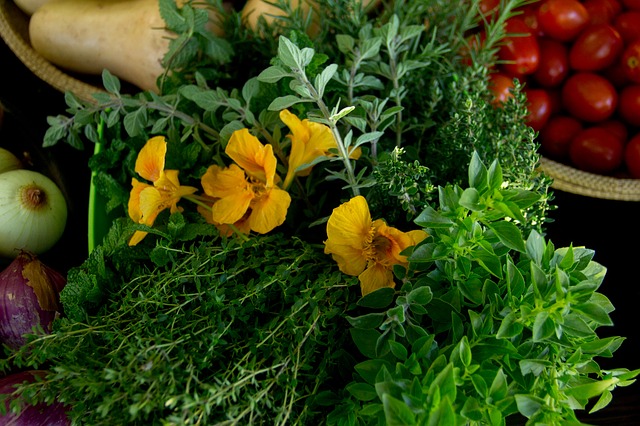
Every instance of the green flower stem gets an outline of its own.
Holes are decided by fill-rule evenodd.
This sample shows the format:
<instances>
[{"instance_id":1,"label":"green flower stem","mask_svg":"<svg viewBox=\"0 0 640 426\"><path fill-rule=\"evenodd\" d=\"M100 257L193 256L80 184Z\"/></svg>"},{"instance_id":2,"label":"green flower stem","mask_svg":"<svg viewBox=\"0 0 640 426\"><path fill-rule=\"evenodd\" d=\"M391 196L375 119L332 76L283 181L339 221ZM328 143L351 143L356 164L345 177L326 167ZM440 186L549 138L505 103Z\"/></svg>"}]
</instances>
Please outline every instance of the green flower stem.
<instances>
[{"instance_id":1,"label":"green flower stem","mask_svg":"<svg viewBox=\"0 0 640 426\"><path fill-rule=\"evenodd\" d=\"M310 93L314 101L318 106L323 116L329 124L329 127L336 141L336 144L345 168L349 186L354 196L360 195L359 189L357 186L357 178L356 178L353 166L349 158L349 154L344 144L342 137L328 108L313 85L306 76L303 69L294 69L295 74L298 76L298 80L306 86Z\"/></svg>"}]
</instances>

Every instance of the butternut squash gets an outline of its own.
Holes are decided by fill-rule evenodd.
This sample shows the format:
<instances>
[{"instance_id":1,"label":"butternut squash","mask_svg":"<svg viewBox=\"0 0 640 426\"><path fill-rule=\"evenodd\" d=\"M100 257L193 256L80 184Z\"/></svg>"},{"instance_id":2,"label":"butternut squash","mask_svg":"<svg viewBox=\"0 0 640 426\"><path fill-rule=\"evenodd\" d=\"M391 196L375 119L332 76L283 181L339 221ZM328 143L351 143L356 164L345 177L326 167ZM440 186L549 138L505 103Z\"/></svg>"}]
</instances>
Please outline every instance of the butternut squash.
<instances>
[{"instance_id":1,"label":"butternut squash","mask_svg":"<svg viewBox=\"0 0 640 426\"><path fill-rule=\"evenodd\" d=\"M43 57L54 64L70 71L81 73L99 75L105 68L121 79L133 84L141 89L158 92L157 79L163 73L162 60L168 49L169 40L176 36L165 29L165 24L160 14L158 0L51 0L37 9L31 17L29 25L29 33L32 46ZM214 11L210 11L210 31L217 35L222 35L219 17Z\"/></svg>"},{"instance_id":2,"label":"butternut squash","mask_svg":"<svg viewBox=\"0 0 640 426\"><path fill-rule=\"evenodd\" d=\"M51 0L14 0L14 2L22 11L28 15L32 15L39 7Z\"/></svg>"}]
</instances>

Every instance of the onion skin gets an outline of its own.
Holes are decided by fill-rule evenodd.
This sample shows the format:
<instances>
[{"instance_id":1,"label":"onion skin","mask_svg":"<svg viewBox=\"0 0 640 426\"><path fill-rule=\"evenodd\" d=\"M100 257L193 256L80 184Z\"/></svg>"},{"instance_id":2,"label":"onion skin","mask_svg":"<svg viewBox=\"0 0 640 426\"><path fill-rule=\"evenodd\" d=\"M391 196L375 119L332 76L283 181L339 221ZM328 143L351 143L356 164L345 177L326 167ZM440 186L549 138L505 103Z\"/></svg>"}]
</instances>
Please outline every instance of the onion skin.
<instances>
[{"instance_id":1,"label":"onion skin","mask_svg":"<svg viewBox=\"0 0 640 426\"><path fill-rule=\"evenodd\" d=\"M6 415L0 415L0 424L4 425L21 426L66 426L72 424L66 413L65 407L60 403L56 403L49 405L43 403L32 406L26 406L22 407L20 414L11 413L9 409L9 401L5 401ZM46 371L38 370L32 370L15 373L0 379L0 394L12 394L15 390L15 386L26 382L30 383L35 381L37 375L42 376L46 375Z\"/></svg>"},{"instance_id":2,"label":"onion skin","mask_svg":"<svg viewBox=\"0 0 640 426\"><path fill-rule=\"evenodd\" d=\"M22 168L22 162L10 151L0 147L0 174L8 171L17 169Z\"/></svg>"},{"instance_id":3,"label":"onion skin","mask_svg":"<svg viewBox=\"0 0 640 426\"><path fill-rule=\"evenodd\" d=\"M66 277L43 263L34 255L28 252L21 252L0 274L0 341L13 349L17 349L25 343L25 334L34 334L34 327L40 326L45 333L50 333L53 321L61 309L59 299L59 294L66 284Z\"/></svg>"},{"instance_id":4,"label":"onion skin","mask_svg":"<svg viewBox=\"0 0 640 426\"><path fill-rule=\"evenodd\" d=\"M48 177L38 172L25 169L18 169L5 172L0 174L0 257L14 258L22 249L38 255L52 248L61 237L65 229L67 218L67 207L65 198L58 186Z\"/></svg>"}]
</instances>

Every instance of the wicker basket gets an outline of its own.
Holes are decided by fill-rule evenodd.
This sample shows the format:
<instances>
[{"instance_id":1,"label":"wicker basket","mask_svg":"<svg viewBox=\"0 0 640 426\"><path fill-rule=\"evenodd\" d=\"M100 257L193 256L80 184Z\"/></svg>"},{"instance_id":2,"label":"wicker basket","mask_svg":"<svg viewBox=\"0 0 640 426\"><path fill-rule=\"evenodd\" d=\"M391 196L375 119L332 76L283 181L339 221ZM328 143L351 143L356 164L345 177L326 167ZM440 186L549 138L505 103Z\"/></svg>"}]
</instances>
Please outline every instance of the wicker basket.
<instances>
[{"instance_id":1,"label":"wicker basket","mask_svg":"<svg viewBox=\"0 0 640 426\"><path fill-rule=\"evenodd\" d=\"M640 179L625 179L599 175L581 171L571 167L543 157L540 166L540 170L553 179L552 188L579 195L610 200L631 201L640 201Z\"/></svg>"},{"instance_id":2,"label":"wicker basket","mask_svg":"<svg viewBox=\"0 0 640 426\"><path fill-rule=\"evenodd\" d=\"M28 28L29 18L12 0L0 0L0 35L7 45L24 65L39 78L54 88L64 93L68 91L85 100L92 100L92 94L98 92L105 92L96 83L90 82L91 77L84 78L70 75L49 62L37 53L30 45Z\"/></svg>"}]
</instances>

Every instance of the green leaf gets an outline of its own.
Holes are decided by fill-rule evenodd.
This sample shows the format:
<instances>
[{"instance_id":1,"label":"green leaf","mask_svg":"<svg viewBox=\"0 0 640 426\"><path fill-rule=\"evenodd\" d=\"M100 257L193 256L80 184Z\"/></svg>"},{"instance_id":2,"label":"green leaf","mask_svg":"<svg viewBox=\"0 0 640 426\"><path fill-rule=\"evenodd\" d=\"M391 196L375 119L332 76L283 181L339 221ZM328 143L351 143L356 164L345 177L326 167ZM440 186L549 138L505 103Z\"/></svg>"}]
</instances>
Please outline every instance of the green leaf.
<instances>
[{"instance_id":1,"label":"green leaf","mask_svg":"<svg viewBox=\"0 0 640 426\"><path fill-rule=\"evenodd\" d=\"M613 322L608 314L603 307L598 304L594 303L582 303L584 304L573 305L574 309L581 312L585 316L599 325L604 325L608 326L613 325Z\"/></svg>"},{"instance_id":2,"label":"green leaf","mask_svg":"<svg viewBox=\"0 0 640 426\"><path fill-rule=\"evenodd\" d=\"M595 354L603 356L608 356L617 350L625 339L622 337L614 336L610 337L599 339L581 344L580 347L584 353L591 354Z\"/></svg>"},{"instance_id":3,"label":"green leaf","mask_svg":"<svg viewBox=\"0 0 640 426\"><path fill-rule=\"evenodd\" d=\"M414 223L421 227L426 228L448 228L452 226L454 222L450 219L442 215L430 206L427 206L414 221Z\"/></svg>"},{"instance_id":4,"label":"green leaf","mask_svg":"<svg viewBox=\"0 0 640 426\"><path fill-rule=\"evenodd\" d=\"M552 367L552 363L550 361L541 359L524 359L519 362L520 370L523 375L529 374L533 374L535 377L540 376L545 369L546 368Z\"/></svg>"},{"instance_id":5,"label":"green leaf","mask_svg":"<svg viewBox=\"0 0 640 426\"><path fill-rule=\"evenodd\" d=\"M471 253L473 260L477 261L481 266L493 275L501 279L503 275L502 270L502 265L499 257L495 254L488 251L482 247L478 247Z\"/></svg>"},{"instance_id":6,"label":"green leaf","mask_svg":"<svg viewBox=\"0 0 640 426\"><path fill-rule=\"evenodd\" d=\"M116 76L112 74L105 68L102 72L102 82L104 87L106 91L112 94L119 94L121 89L121 85L120 81Z\"/></svg>"},{"instance_id":7,"label":"green leaf","mask_svg":"<svg viewBox=\"0 0 640 426\"><path fill-rule=\"evenodd\" d=\"M382 399L385 416L385 424L388 426L408 426L416 424L415 414L411 410L404 402L397 399L388 394L383 394Z\"/></svg>"},{"instance_id":8,"label":"green leaf","mask_svg":"<svg viewBox=\"0 0 640 426\"><path fill-rule=\"evenodd\" d=\"M468 397L465 401L463 406L460 412L460 414L466 418L476 422L480 422L483 417L483 413L482 406L476 398L472 397Z\"/></svg>"},{"instance_id":9,"label":"green leaf","mask_svg":"<svg viewBox=\"0 0 640 426\"><path fill-rule=\"evenodd\" d=\"M310 102L310 100L304 99L291 95L286 95L286 96L275 98L271 103L268 108L269 110L274 111L280 111L288 108L293 105L304 102Z\"/></svg>"},{"instance_id":10,"label":"green leaf","mask_svg":"<svg viewBox=\"0 0 640 426\"><path fill-rule=\"evenodd\" d=\"M388 342L390 349L391 353L397 358L402 361L406 361L408 354L408 352L405 346L398 342L397 341L389 340Z\"/></svg>"},{"instance_id":11,"label":"green leaf","mask_svg":"<svg viewBox=\"0 0 640 426\"><path fill-rule=\"evenodd\" d=\"M354 382L347 385L346 390L357 399L361 401L370 401L378 398L375 388L370 384L358 382Z\"/></svg>"},{"instance_id":12,"label":"green leaf","mask_svg":"<svg viewBox=\"0 0 640 426\"><path fill-rule=\"evenodd\" d=\"M433 294L431 288L427 286L421 286L415 288L407 294L407 303L413 303L421 305L426 305L433 299Z\"/></svg>"},{"instance_id":13,"label":"green leaf","mask_svg":"<svg viewBox=\"0 0 640 426\"><path fill-rule=\"evenodd\" d=\"M508 392L508 382L507 377L501 367L496 374L489 390L489 396L495 401L499 401L503 399L507 396Z\"/></svg>"},{"instance_id":14,"label":"green leaf","mask_svg":"<svg viewBox=\"0 0 640 426\"><path fill-rule=\"evenodd\" d=\"M522 253L526 252L526 248L520 228L513 223L508 221L499 221L488 224L488 227L493 230L503 244L507 247Z\"/></svg>"},{"instance_id":15,"label":"green leaf","mask_svg":"<svg viewBox=\"0 0 640 426\"><path fill-rule=\"evenodd\" d=\"M496 337L501 338L510 338L515 337L521 334L523 330L523 325L517 322L517 315L513 312L509 312L503 319L497 332Z\"/></svg>"},{"instance_id":16,"label":"green leaf","mask_svg":"<svg viewBox=\"0 0 640 426\"><path fill-rule=\"evenodd\" d=\"M242 88L242 97L248 105L254 96L258 95L260 88L260 84L257 78L251 78L245 82Z\"/></svg>"},{"instance_id":17,"label":"green leaf","mask_svg":"<svg viewBox=\"0 0 640 426\"><path fill-rule=\"evenodd\" d=\"M371 308L378 309L384 308L390 305L393 301L395 293L394 289L388 287L384 287L367 294L357 301L357 305L359 306Z\"/></svg>"},{"instance_id":18,"label":"green leaf","mask_svg":"<svg viewBox=\"0 0 640 426\"><path fill-rule=\"evenodd\" d=\"M533 341L538 342L551 337L555 331L555 325L553 321L550 317L548 311L541 311L536 315L532 331L532 335Z\"/></svg>"},{"instance_id":19,"label":"green leaf","mask_svg":"<svg viewBox=\"0 0 640 426\"><path fill-rule=\"evenodd\" d=\"M523 394L516 394L515 399L518 409L518 410L524 417L529 418L538 412L542 407L546 405L544 400L540 398L533 395Z\"/></svg>"},{"instance_id":20,"label":"green leaf","mask_svg":"<svg viewBox=\"0 0 640 426\"><path fill-rule=\"evenodd\" d=\"M376 347L377 341L381 334L377 331L372 329L363 329L351 328L349 330L352 338L357 347L361 353L365 356L369 358L376 358L377 354L376 351Z\"/></svg>"},{"instance_id":21,"label":"green leaf","mask_svg":"<svg viewBox=\"0 0 640 426\"><path fill-rule=\"evenodd\" d=\"M459 201L460 205L472 211L481 211L486 207L480 203L480 195L477 189L472 187L473 188L468 188L464 190L461 196Z\"/></svg>"},{"instance_id":22,"label":"green leaf","mask_svg":"<svg viewBox=\"0 0 640 426\"><path fill-rule=\"evenodd\" d=\"M457 345L461 362L466 367L470 367L472 359L472 354L470 345L467 336L463 336Z\"/></svg>"},{"instance_id":23,"label":"green leaf","mask_svg":"<svg viewBox=\"0 0 640 426\"><path fill-rule=\"evenodd\" d=\"M456 416L456 410L454 409L453 402L447 398L442 398L436 409L430 415L428 419L427 425L432 426L450 425L454 425L458 424Z\"/></svg>"},{"instance_id":24,"label":"green leaf","mask_svg":"<svg viewBox=\"0 0 640 426\"><path fill-rule=\"evenodd\" d=\"M142 134L147 122L147 108L141 107L136 110L125 115L123 120L123 124L129 136L134 137Z\"/></svg>"},{"instance_id":25,"label":"green leaf","mask_svg":"<svg viewBox=\"0 0 640 426\"><path fill-rule=\"evenodd\" d=\"M483 192L487 185L487 171L486 167L482 162L480 156L477 151L474 151L472 155L468 170L469 186L471 188L475 188L478 192Z\"/></svg>"},{"instance_id":26,"label":"green leaf","mask_svg":"<svg viewBox=\"0 0 640 426\"><path fill-rule=\"evenodd\" d=\"M338 48L340 52L345 53L351 52L355 46L355 39L349 35L341 34L337 34L335 37Z\"/></svg>"},{"instance_id":27,"label":"green leaf","mask_svg":"<svg viewBox=\"0 0 640 426\"><path fill-rule=\"evenodd\" d=\"M589 412L590 414L598 411L608 406L611 401L612 401L613 397L612 391L606 390L604 391L603 391L598 400L593 406L591 410Z\"/></svg>"},{"instance_id":28,"label":"green leaf","mask_svg":"<svg viewBox=\"0 0 640 426\"><path fill-rule=\"evenodd\" d=\"M294 74L289 72L278 66L272 66L262 71L257 77L257 80L267 83L276 83L283 78L290 77L294 77Z\"/></svg>"},{"instance_id":29,"label":"green leaf","mask_svg":"<svg viewBox=\"0 0 640 426\"><path fill-rule=\"evenodd\" d=\"M616 377L613 378L596 381L571 387L565 389L565 393L578 399L579 400L587 400L602 394L603 392L616 385L620 380Z\"/></svg>"},{"instance_id":30,"label":"green leaf","mask_svg":"<svg viewBox=\"0 0 640 426\"><path fill-rule=\"evenodd\" d=\"M385 313L371 313L356 317L346 316L347 321L355 328L366 329L373 329L377 328L381 325L385 318Z\"/></svg>"},{"instance_id":31,"label":"green leaf","mask_svg":"<svg viewBox=\"0 0 640 426\"><path fill-rule=\"evenodd\" d=\"M324 95L324 91L327 85L335 74L338 68L337 64L331 64L326 67L322 72L315 77L315 87L318 93L318 95L321 99Z\"/></svg>"},{"instance_id":32,"label":"green leaf","mask_svg":"<svg viewBox=\"0 0 640 426\"><path fill-rule=\"evenodd\" d=\"M356 364L354 368L359 375L368 383L375 386L377 376L383 367L388 368L386 369L392 368L392 364L389 361L381 359L370 359Z\"/></svg>"},{"instance_id":33,"label":"green leaf","mask_svg":"<svg viewBox=\"0 0 640 426\"><path fill-rule=\"evenodd\" d=\"M488 190L497 190L501 188L503 181L503 177L502 170L500 164L496 159L491 164L488 171Z\"/></svg>"},{"instance_id":34,"label":"green leaf","mask_svg":"<svg viewBox=\"0 0 640 426\"><path fill-rule=\"evenodd\" d=\"M456 401L456 396L457 388L455 383L454 372L454 366L452 363L448 363L443 370L439 372L430 386L429 392L431 393L436 386L439 390L440 394L443 399L447 398L451 401Z\"/></svg>"},{"instance_id":35,"label":"green leaf","mask_svg":"<svg viewBox=\"0 0 640 426\"><path fill-rule=\"evenodd\" d=\"M295 69L304 69L304 65L301 64L301 56L300 49L291 42L288 38L284 36L279 36L278 53L278 57L284 64L290 68Z\"/></svg>"}]
</instances>

